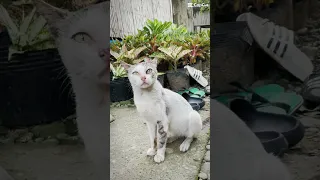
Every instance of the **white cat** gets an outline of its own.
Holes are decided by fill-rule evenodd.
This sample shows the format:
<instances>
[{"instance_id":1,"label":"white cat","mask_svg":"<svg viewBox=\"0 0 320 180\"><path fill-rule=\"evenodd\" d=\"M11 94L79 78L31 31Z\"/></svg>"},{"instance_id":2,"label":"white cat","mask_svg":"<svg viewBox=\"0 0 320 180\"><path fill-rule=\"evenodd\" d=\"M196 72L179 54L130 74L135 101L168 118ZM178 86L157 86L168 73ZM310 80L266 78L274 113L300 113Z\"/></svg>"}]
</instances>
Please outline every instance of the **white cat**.
<instances>
[{"instance_id":1,"label":"white cat","mask_svg":"<svg viewBox=\"0 0 320 180\"><path fill-rule=\"evenodd\" d=\"M264 149L260 141L244 122L229 109L215 100L211 100L210 106L211 120L211 160L211 179L224 180L291 180L291 176L286 167L279 159L271 154L268 154Z\"/></svg>"},{"instance_id":2,"label":"white cat","mask_svg":"<svg viewBox=\"0 0 320 180\"><path fill-rule=\"evenodd\" d=\"M76 100L77 123L79 132L83 140L87 151L90 157L96 165L97 172L100 177L94 178L104 180L109 178L109 165L110 161L109 146L109 134L106 130L110 127L108 117L110 117L108 100L109 94L107 86L109 82L109 57L110 26L108 22L110 17L109 10L110 9L109 2L103 2L75 12L69 12L52 6L40 0L36 0L35 4L39 13L44 16L48 23L51 32L56 40L56 44L64 64L70 76Z\"/></svg>"},{"instance_id":3,"label":"white cat","mask_svg":"<svg viewBox=\"0 0 320 180\"><path fill-rule=\"evenodd\" d=\"M157 60L153 58L153 60L146 58L145 61L135 65L130 65L122 62L122 66L127 70L129 79L134 93L134 102L140 115L144 118L147 125L150 142L150 147L147 151L147 155L152 156L154 155L154 161L159 163L165 160L165 150L168 136L171 138L171 142L178 137L187 137L180 146L180 151L184 152L188 150L193 139L202 129L202 121L198 112L193 110L190 104L180 95L170 90L163 87L157 79Z\"/></svg>"}]
</instances>

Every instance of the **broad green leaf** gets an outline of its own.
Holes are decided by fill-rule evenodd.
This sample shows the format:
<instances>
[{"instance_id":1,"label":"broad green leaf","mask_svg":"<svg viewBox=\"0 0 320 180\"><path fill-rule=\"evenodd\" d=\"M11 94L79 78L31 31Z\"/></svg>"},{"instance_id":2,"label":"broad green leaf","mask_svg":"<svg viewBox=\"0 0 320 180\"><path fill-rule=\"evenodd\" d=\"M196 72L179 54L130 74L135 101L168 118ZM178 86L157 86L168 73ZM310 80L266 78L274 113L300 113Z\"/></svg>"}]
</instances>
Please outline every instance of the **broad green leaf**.
<instances>
[{"instance_id":1,"label":"broad green leaf","mask_svg":"<svg viewBox=\"0 0 320 180\"><path fill-rule=\"evenodd\" d=\"M141 57L137 59L136 58L133 62L133 64L137 64L144 60L146 57L147 56L142 56L144 57Z\"/></svg>"},{"instance_id":2,"label":"broad green leaf","mask_svg":"<svg viewBox=\"0 0 320 180\"><path fill-rule=\"evenodd\" d=\"M141 52L145 50L147 47L145 46L141 47L140 47L136 49L135 48L134 54L134 58L137 58Z\"/></svg>"},{"instance_id":3,"label":"broad green leaf","mask_svg":"<svg viewBox=\"0 0 320 180\"><path fill-rule=\"evenodd\" d=\"M164 53L169 57L172 59L174 59L173 55L172 57L172 52L173 52L172 48L168 47L170 48L159 47L158 49Z\"/></svg>"},{"instance_id":4,"label":"broad green leaf","mask_svg":"<svg viewBox=\"0 0 320 180\"><path fill-rule=\"evenodd\" d=\"M174 49L172 53L172 55L176 60L176 58L182 49L182 48L180 45L179 47L175 46L174 45Z\"/></svg>"},{"instance_id":5,"label":"broad green leaf","mask_svg":"<svg viewBox=\"0 0 320 180\"><path fill-rule=\"evenodd\" d=\"M111 50L110 49L110 54L116 58L118 61L118 59L120 56L121 55L116 52Z\"/></svg>"},{"instance_id":6,"label":"broad green leaf","mask_svg":"<svg viewBox=\"0 0 320 180\"><path fill-rule=\"evenodd\" d=\"M21 34L26 34L28 30L28 28L29 28L34 17L35 16L36 8L32 8L34 9L23 19L19 30Z\"/></svg>"},{"instance_id":7,"label":"broad green leaf","mask_svg":"<svg viewBox=\"0 0 320 180\"><path fill-rule=\"evenodd\" d=\"M156 52L152 54L151 53L150 57L161 59L167 59L168 58L164 53L158 52Z\"/></svg>"},{"instance_id":8,"label":"broad green leaf","mask_svg":"<svg viewBox=\"0 0 320 180\"><path fill-rule=\"evenodd\" d=\"M131 50L126 52L124 55L124 57L128 58L129 59L134 59L134 50L136 49L131 49Z\"/></svg>"},{"instance_id":9,"label":"broad green leaf","mask_svg":"<svg viewBox=\"0 0 320 180\"><path fill-rule=\"evenodd\" d=\"M45 21L44 17L40 16L37 18L36 18L30 26L29 38L30 40L34 40L39 34L43 29L43 28L47 27L45 26L46 24L46 19ZM41 37L44 38L48 38L50 37L51 39L51 35L48 31L46 34L46 37Z\"/></svg>"},{"instance_id":10,"label":"broad green leaf","mask_svg":"<svg viewBox=\"0 0 320 180\"><path fill-rule=\"evenodd\" d=\"M183 57L187 54L191 52L193 50L184 50L180 52L177 56L175 60L177 61Z\"/></svg>"},{"instance_id":11,"label":"broad green leaf","mask_svg":"<svg viewBox=\"0 0 320 180\"><path fill-rule=\"evenodd\" d=\"M5 8L0 4L0 24L3 24L7 29L11 39L13 42L17 41L19 35L19 31L17 26L14 22L13 20L9 15L9 14Z\"/></svg>"},{"instance_id":12,"label":"broad green leaf","mask_svg":"<svg viewBox=\"0 0 320 180\"><path fill-rule=\"evenodd\" d=\"M122 54L123 53L128 51L124 43L121 49Z\"/></svg>"}]
</instances>

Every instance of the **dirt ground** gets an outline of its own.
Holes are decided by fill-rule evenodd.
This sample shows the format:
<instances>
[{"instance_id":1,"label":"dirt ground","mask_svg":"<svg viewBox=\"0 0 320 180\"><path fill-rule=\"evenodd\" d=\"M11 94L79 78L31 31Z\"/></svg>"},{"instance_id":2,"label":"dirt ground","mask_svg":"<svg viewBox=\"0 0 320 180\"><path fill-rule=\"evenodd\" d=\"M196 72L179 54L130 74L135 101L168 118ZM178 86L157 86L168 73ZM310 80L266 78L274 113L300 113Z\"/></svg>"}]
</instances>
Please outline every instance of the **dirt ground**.
<instances>
[{"instance_id":1,"label":"dirt ground","mask_svg":"<svg viewBox=\"0 0 320 180\"><path fill-rule=\"evenodd\" d=\"M320 119L312 118L306 118L306 120L301 119L302 122L306 124L309 123L307 126L305 136L301 142L296 146L290 150L284 155L283 160L288 166L290 171L292 174L295 180L320 180L320 123Z\"/></svg>"},{"instance_id":2,"label":"dirt ground","mask_svg":"<svg viewBox=\"0 0 320 180\"><path fill-rule=\"evenodd\" d=\"M29 144L0 145L0 165L7 170L7 172L17 180L93 180L93 174L92 165L85 154L83 146L77 145L48 145L28 143Z\"/></svg>"}]
</instances>

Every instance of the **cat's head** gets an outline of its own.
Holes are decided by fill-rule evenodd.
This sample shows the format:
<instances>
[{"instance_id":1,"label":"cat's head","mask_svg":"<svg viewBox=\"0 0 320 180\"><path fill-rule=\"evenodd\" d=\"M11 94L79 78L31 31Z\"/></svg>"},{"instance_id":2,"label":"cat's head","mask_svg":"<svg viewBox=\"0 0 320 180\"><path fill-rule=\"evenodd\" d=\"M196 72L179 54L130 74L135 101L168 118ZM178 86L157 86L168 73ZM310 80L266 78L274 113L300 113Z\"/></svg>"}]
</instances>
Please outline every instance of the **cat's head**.
<instances>
[{"instance_id":1,"label":"cat's head","mask_svg":"<svg viewBox=\"0 0 320 180\"><path fill-rule=\"evenodd\" d=\"M145 60L144 61L139 63L140 64L132 65L128 64L124 62L121 62L122 67L123 67L127 70L128 74L128 77L132 86L136 88L145 89L151 87L157 80L158 73L157 70L157 59L153 59L145 58Z\"/></svg>"},{"instance_id":2,"label":"cat's head","mask_svg":"<svg viewBox=\"0 0 320 180\"><path fill-rule=\"evenodd\" d=\"M37 10L37 12L44 16L48 23L49 28L56 41L56 43L63 61L71 77L72 78L76 77L78 78L87 79L96 83L105 83L109 82L110 54L109 50L110 34L110 21L109 8L110 2L104 2L90 6L86 8L73 12L57 8L40 0L34 0Z\"/></svg>"}]
</instances>

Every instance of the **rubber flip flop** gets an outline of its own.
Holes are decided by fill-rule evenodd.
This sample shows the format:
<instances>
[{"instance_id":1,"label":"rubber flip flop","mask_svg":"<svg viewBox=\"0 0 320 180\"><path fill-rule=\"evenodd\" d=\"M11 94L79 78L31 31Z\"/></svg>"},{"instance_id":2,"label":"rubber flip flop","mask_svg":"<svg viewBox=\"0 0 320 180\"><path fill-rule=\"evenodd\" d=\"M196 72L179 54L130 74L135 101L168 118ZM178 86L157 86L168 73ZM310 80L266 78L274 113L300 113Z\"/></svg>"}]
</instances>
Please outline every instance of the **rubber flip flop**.
<instances>
[{"instance_id":1,"label":"rubber flip flop","mask_svg":"<svg viewBox=\"0 0 320 180\"><path fill-rule=\"evenodd\" d=\"M206 80L202 75L202 71L196 69L188 65L187 65L183 67L187 69L190 76L198 82L201 86L206 87L208 84L207 78Z\"/></svg>"},{"instance_id":2,"label":"rubber flip flop","mask_svg":"<svg viewBox=\"0 0 320 180\"><path fill-rule=\"evenodd\" d=\"M193 97L203 98L205 96L205 92L201 90L200 90L197 88L189 88L189 92L191 93L190 96Z\"/></svg>"},{"instance_id":3,"label":"rubber flip flop","mask_svg":"<svg viewBox=\"0 0 320 180\"><path fill-rule=\"evenodd\" d=\"M189 90L183 90L176 92L181 95L184 93L189 93Z\"/></svg>"},{"instance_id":4,"label":"rubber flip flop","mask_svg":"<svg viewBox=\"0 0 320 180\"><path fill-rule=\"evenodd\" d=\"M271 153L276 156L280 157L284 155L284 154L288 149L288 143L284 136L280 133L275 131L262 131L260 132L255 132L255 135L258 137L267 153Z\"/></svg>"},{"instance_id":5,"label":"rubber flip flop","mask_svg":"<svg viewBox=\"0 0 320 180\"><path fill-rule=\"evenodd\" d=\"M193 97L186 93L183 93L182 95L189 103L190 104L198 104L200 108L200 109L205 105L205 101L201 98L197 97Z\"/></svg>"},{"instance_id":6,"label":"rubber flip flop","mask_svg":"<svg viewBox=\"0 0 320 180\"><path fill-rule=\"evenodd\" d=\"M248 97L251 93L251 103L255 106L258 111L265 112L281 114L288 114L290 115L297 111L303 104L304 101L302 97L294 92L285 92L283 87L280 86L276 84L272 84L258 87L253 89L245 88L239 83L235 82L232 82L231 85L233 85L244 91L241 95L245 95L246 92Z\"/></svg>"},{"instance_id":7,"label":"rubber flip flop","mask_svg":"<svg viewBox=\"0 0 320 180\"><path fill-rule=\"evenodd\" d=\"M201 109L198 103L189 103L193 109L194 110L199 111Z\"/></svg>"}]
</instances>

